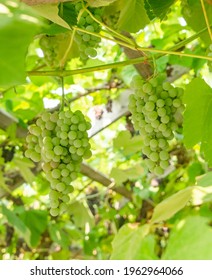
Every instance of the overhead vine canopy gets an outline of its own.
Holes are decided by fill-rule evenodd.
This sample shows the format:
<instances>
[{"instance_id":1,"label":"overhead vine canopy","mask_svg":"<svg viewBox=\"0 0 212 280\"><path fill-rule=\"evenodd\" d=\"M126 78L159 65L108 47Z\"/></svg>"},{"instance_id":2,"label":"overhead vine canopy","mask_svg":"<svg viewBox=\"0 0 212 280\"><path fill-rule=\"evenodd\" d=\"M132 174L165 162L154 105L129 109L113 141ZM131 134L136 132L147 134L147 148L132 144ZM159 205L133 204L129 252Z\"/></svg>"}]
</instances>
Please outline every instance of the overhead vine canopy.
<instances>
[{"instance_id":1,"label":"overhead vine canopy","mask_svg":"<svg viewBox=\"0 0 212 280\"><path fill-rule=\"evenodd\" d=\"M0 4L0 207L0 259L211 259L212 237L211 233L212 153L212 3L208 0L162 0L84 0L61 1L49 0L2 0Z\"/></svg>"}]
</instances>

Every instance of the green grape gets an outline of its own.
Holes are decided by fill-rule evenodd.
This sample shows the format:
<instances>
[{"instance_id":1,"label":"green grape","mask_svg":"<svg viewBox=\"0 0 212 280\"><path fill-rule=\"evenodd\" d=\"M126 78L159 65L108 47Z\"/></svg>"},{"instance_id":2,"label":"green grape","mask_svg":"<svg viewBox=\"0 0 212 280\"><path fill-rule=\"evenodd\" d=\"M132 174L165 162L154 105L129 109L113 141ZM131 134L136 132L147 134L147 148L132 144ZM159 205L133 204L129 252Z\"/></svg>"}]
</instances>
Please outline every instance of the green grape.
<instances>
[{"instance_id":1,"label":"green grape","mask_svg":"<svg viewBox=\"0 0 212 280\"><path fill-rule=\"evenodd\" d=\"M157 107L161 108L165 106L165 103L163 99L158 99L156 103Z\"/></svg>"},{"instance_id":2,"label":"green grape","mask_svg":"<svg viewBox=\"0 0 212 280\"><path fill-rule=\"evenodd\" d=\"M155 139L151 139L150 142L150 147L153 148L157 148L158 144L158 141Z\"/></svg>"},{"instance_id":3,"label":"green grape","mask_svg":"<svg viewBox=\"0 0 212 280\"><path fill-rule=\"evenodd\" d=\"M152 128L151 124L146 124L145 127L145 131L148 133L152 133L153 132L153 128Z\"/></svg>"},{"instance_id":4,"label":"green grape","mask_svg":"<svg viewBox=\"0 0 212 280\"><path fill-rule=\"evenodd\" d=\"M61 175L64 177L68 177L69 173L69 170L65 168L65 170L64 168L61 172Z\"/></svg>"},{"instance_id":5,"label":"green grape","mask_svg":"<svg viewBox=\"0 0 212 280\"><path fill-rule=\"evenodd\" d=\"M51 216L55 217L59 215L60 212L58 208L51 208L50 211Z\"/></svg>"},{"instance_id":6,"label":"green grape","mask_svg":"<svg viewBox=\"0 0 212 280\"><path fill-rule=\"evenodd\" d=\"M50 207L53 208L57 208L59 205L59 200L57 199L54 199L50 200Z\"/></svg>"},{"instance_id":7,"label":"green grape","mask_svg":"<svg viewBox=\"0 0 212 280\"><path fill-rule=\"evenodd\" d=\"M149 159L145 159L145 162L147 166L149 169L153 169L155 166L155 162L153 162L153 161Z\"/></svg>"},{"instance_id":8,"label":"green grape","mask_svg":"<svg viewBox=\"0 0 212 280\"><path fill-rule=\"evenodd\" d=\"M166 160L161 160L160 163L160 167L165 170L166 169L168 168L169 164L170 163Z\"/></svg>"},{"instance_id":9,"label":"green grape","mask_svg":"<svg viewBox=\"0 0 212 280\"><path fill-rule=\"evenodd\" d=\"M181 103L180 99L177 98L173 100L173 105L174 107L179 108L180 107L182 103Z\"/></svg>"},{"instance_id":10,"label":"green grape","mask_svg":"<svg viewBox=\"0 0 212 280\"><path fill-rule=\"evenodd\" d=\"M62 155L63 151L63 147L59 146L55 146L54 149L55 156L56 155Z\"/></svg>"},{"instance_id":11,"label":"green grape","mask_svg":"<svg viewBox=\"0 0 212 280\"><path fill-rule=\"evenodd\" d=\"M58 183L56 186L56 190L59 192L63 192L65 190L66 186L64 183Z\"/></svg>"},{"instance_id":12,"label":"green grape","mask_svg":"<svg viewBox=\"0 0 212 280\"><path fill-rule=\"evenodd\" d=\"M146 146L142 147L142 153L146 155L147 156L149 156L151 154L151 150L150 147Z\"/></svg>"},{"instance_id":13,"label":"green grape","mask_svg":"<svg viewBox=\"0 0 212 280\"><path fill-rule=\"evenodd\" d=\"M143 91L148 94L152 91L152 87L151 83L145 83L142 88Z\"/></svg>"},{"instance_id":14,"label":"green grape","mask_svg":"<svg viewBox=\"0 0 212 280\"><path fill-rule=\"evenodd\" d=\"M159 154L161 160L165 161L169 159L169 155L167 151L161 151Z\"/></svg>"},{"instance_id":15,"label":"green grape","mask_svg":"<svg viewBox=\"0 0 212 280\"><path fill-rule=\"evenodd\" d=\"M60 178L61 174L60 170L58 169L53 169L51 172L52 177L55 179L56 179Z\"/></svg>"},{"instance_id":16,"label":"green grape","mask_svg":"<svg viewBox=\"0 0 212 280\"><path fill-rule=\"evenodd\" d=\"M157 166L153 169L155 170L152 172L156 173L154 174L158 176L163 175L164 171L163 168L159 167L161 166Z\"/></svg>"},{"instance_id":17,"label":"green grape","mask_svg":"<svg viewBox=\"0 0 212 280\"><path fill-rule=\"evenodd\" d=\"M157 110L158 116L162 117L166 115L166 113L167 113L165 108L160 108Z\"/></svg>"},{"instance_id":18,"label":"green grape","mask_svg":"<svg viewBox=\"0 0 212 280\"><path fill-rule=\"evenodd\" d=\"M166 116L162 116L160 120L161 120L162 123L167 124L171 121L170 120L169 116L165 115Z\"/></svg>"},{"instance_id":19,"label":"green grape","mask_svg":"<svg viewBox=\"0 0 212 280\"><path fill-rule=\"evenodd\" d=\"M152 122L152 121L156 121L158 117L158 115L156 111L152 111L154 112L149 112L148 115L149 120Z\"/></svg>"},{"instance_id":20,"label":"green grape","mask_svg":"<svg viewBox=\"0 0 212 280\"><path fill-rule=\"evenodd\" d=\"M66 194L64 194L61 198L61 199L64 203L68 203L70 201L70 197Z\"/></svg>"},{"instance_id":21,"label":"green grape","mask_svg":"<svg viewBox=\"0 0 212 280\"><path fill-rule=\"evenodd\" d=\"M152 152L149 157L153 162L157 162L159 160L159 156L157 152Z\"/></svg>"},{"instance_id":22,"label":"green grape","mask_svg":"<svg viewBox=\"0 0 212 280\"><path fill-rule=\"evenodd\" d=\"M158 146L161 148L165 148L167 145L167 141L166 140L162 138L163 139L158 139Z\"/></svg>"},{"instance_id":23,"label":"green grape","mask_svg":"<svg viewBox=\"0 0 212 280\"><path fill-rule=\"evenodd\" d=\"M160 129L158 130L162 132L166 131L167 127L166 124L162 123L161 123L158 128Z\"/></svg>"}]
</instances>

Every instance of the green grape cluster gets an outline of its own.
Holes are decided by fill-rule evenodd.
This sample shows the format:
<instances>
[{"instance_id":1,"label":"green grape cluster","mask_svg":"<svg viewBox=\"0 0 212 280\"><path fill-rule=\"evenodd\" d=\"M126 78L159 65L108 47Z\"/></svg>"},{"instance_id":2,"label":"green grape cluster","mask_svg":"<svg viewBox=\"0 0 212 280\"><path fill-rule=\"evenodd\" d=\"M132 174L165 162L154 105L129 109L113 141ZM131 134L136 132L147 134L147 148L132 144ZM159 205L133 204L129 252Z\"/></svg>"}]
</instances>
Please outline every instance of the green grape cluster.
<instances>
[{"instance_id":1,"label":"green grape cluster","mask_svg":"<svg viewBox=\"0 0 212 280\"><path fill-rule=\"evenodd\" d=\"M101 41L102 40L98 37L94 36L81 31L77 31L77 33L75 36L75 41L77 42L79 49L80 55L80 59L84 62L86 62L89 57L93 58L97 56L97 50L98 46ZM85 11L81 14L78 13L82 12L83 7L81 3L77 3L75 6L76 11L79 15L78 26L79 27L84 30L87 31L94 33L99 33L101 29L101 26L91 17L87 11ZM89 8L89 10L94 16L97 20L102 21L102 9L98 8Z\"/></svg>"},{"instance_id":2,"label":"green grape cluster","mask_svg":"<svg viewBox=\"0 0 212 280\"><path fill-rule=\"evenodd\" d=\"M45 61L48 66L54 69L59 68L60 66L60 62L64 55L70 43L71 32L67 32L66 33L62 33L54 35L42 35L39 40L39 44L43 52ZM69 58L68 56L67 59Z\"/></svg>"},{"instance_id":3,"label":"green grape cluster","mask_svg":"<svg viewBox=\"0 0 212 280\"><path fill-rule=\"evenodd\" d=\"M135 76L132 81L132 87L136 92L129 97L129 109L132 114L132 119L134 124L134 128L139 131L143 138L143 142L142 153L147 157L145 160L147 166L151 172L159 176L163 174L165 169L169 166L169 162L170 156L168 151L169 145L168 141L174 139L174 131L178 130L179 125L177 121L177 115L181 114L184 109L184 106L182 102L183 89L174 87L168 82L164 82L164 76L160 75L145 82L140 76Z\"/></svg>"},{"instance_id":4,"label":"green grape cluster","mask_svg":"<svg viewBox=\"0 0 212 280\"><path fill-rule=\"evenodd\" d=\"M29 126L29 133L26 138L27 144L27 149L24 155L35 162L41 162L42 169L45 173L47 179L50 183L51 187L49 195L50 201L50 215L55 216L66 211L69 198L68 194L73 191L73 187L71 184L77 177L77 173L79 172L81 163L83 158L89 158L91 155L90 146L87 132L91 127L90 122L86 121L82 112L78 110L73 113L69 108L69 110L58 112L44 112L36 121L36 123Z\"/></svg>"},{"instance_id":5,"label":"green grape cluster","mask_svg":"<svg viewBox=\"0 0 212 280\"><path fill-rule=\"evenodd\" d=\"M211 44L208 49L207 55L210 57L212 57L212 44ZM212 61L208 61L208 66L210 71L212 72Z\"/></svg>"}]
</instances>

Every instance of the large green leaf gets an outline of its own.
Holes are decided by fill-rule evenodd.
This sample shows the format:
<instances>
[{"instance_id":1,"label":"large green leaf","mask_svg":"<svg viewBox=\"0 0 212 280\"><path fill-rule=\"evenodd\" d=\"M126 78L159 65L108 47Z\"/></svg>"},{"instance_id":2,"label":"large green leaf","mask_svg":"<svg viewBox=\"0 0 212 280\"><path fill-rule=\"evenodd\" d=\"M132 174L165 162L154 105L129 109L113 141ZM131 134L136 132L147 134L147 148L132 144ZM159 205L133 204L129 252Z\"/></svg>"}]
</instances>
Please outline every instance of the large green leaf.
<instances>
[{"instance_id":1,"label":"large green leaf","mask_svg":"<svg viewBox=\"0 0 212 280\"><path fill-rule=\"evenodd\" d=\"M187 23L193 30L197 32L201 30L206 27L206 24L203 12L202 11L201 1L193 0L187 0L187 4L185 0L183 5L182 12L182 13ZM204 2L210 24L212 24L212 5L211 5L205 1ZM210 44L210 36L207 34L209 33L205 33L199 37L204 40L204 41L206 44Z\"/></svg>"},{"instance_id":2,"label":"large green leaf","mask_svg":"<svg viewBox=\"0 0 212 280\"><path fill-rule=\"evenodd\" d=\"M133 138L128 130L125 131L121 131L118 135L114 140L113 142L113 146L115 149L119 149L125 156L141 151L142 143L143 143L142 136L134 136Z\"/></svg>"},{"instance_id":3,"label":"large green leaf","mask_svg":"<svg viewBox=\"0 0 212 280\"><path fill-rule=\"evenodd\" d=\"M24 223L17 215L7 208L5 207L7 206L2 205L2 213L7 219L9 224L14 227L17 232L20 236L24 238L24 239L29 246L32 244L30 242L31 238L31 234L30 230Z\"/></svg>"},{"instance_id":4,"label":"large green leaf","mask_svg":"<svg viewBox=\"0 0 212 280\"><path fill-rule=\"evenodd\" d=\"M42 4L44 5L39 5L33 6L33 9L37 12L42 16L47 19L67 29L71 29L70 28L69 24L58 15L59 11L58 6L57 4Z\"/></svg>"},{"instance_id":5,"label":"large green leaf","mask_svg":"<svg viewBox=\"0 0 212 280\"><path fill-rule=\"evenodd\" d=\"M167 246L163 255L162 254L162 259L169 260L212 260L212 228L207 224L208 220L202 217L195 216L193 217L188 217L178 222L175 226L171 231L170 237Z\"/></svg>"},{"instance_id":6,"label":"large green leaf","mask_svg":"<svg viewBox=\"0 0 212 280\"><path fill-rule=\"evenodd\" d=\"M88 224L90 228L94 225L94 218L86 202L75 201L74 203L70 204L69 208L68 209L70 215L73 215L73 218L77 227L85 228Z\"/></svg>"},{"instance_id":7,"label":"large green leaf","mask_svg":"<svg viewBox=\"0 0 212 280\"><path fill-rule=\"evenodd\" d=\"M155 241L153 236L148 233L150 229L149 225L145 225L139 228L137 225L126 224L120 229L118 233L115 237L112 243L113 250L111 257L112 260L153 260L157 258L154 251L155 247Z\"/></svg>"},{"instance_id":8,"label":"large green leaf","mask_svg":"<svg viewBox=\"0 0 212 280\"><path fill-rule=\"evenodd\" d=\"M210 109L212 97L212 91L210 87L200 78L196 78L189 83L186 88L185 92L184 101L186 105L186 109L184 115L184 142L187 147L190 148L194 145L202 141L205 128L210 129L212 128L206 123L209 122L212 115L212 111L208 109ZM207 135L204 136L204 141L209 144L210 139L206 139ZM206 132L210 135L211 132Z\"/></svg>"},{"instance_id":9,"label":"large green leaf","mask_svg":"<svg viewBox=\"0 0 212 280\"><path fill-rule=\"evenodd\" d=\"M0 13L0 67L1 71L0 80L0 87L8 87L23 83L25 83L26 72L25 71L25 59L28 47L34 36L38 28L38 20L30 16L20 13L21 9L17 9L19 13L13 15L8 8L7 13Z\"/></svg>"},{"instance_id":10,"label":"large green leaf","mask_svg":"<svg viewBox=\"0 0 212 280\"><path fill-rule=\"evenodd\" d=\"M147 11L147 13L150 19L153 19L155 17L160 17L158 18L163 19L166 15L169 10L170 7L173 3L174 5L175 0L159 0L161 1L155 0L145 0L145 7Z\"/></svg>"},{"instance_id":11,"label":"large green leaf","mask_svg":"<svg viewBox=\"0 0 212 280\"><path fill-rule=\"evenodd\" d=\"M142 175L143 175L144 169L139 164L134 166L133 167L128 169L124 169L114 168L111 170L110 177L114 178L115 181L117 185L120 185L129 179L132 180L134 180L138 178Z\"/></svg>"},{"instance_id":12,"label":"large green leaf","mask_svg":"<svg viewBox=\"0 0 212 280\"><path fill-rule=\"evenodd\" d=\"M118 23L117 24L118 28L122 30L135 33L136 32L143 28L149 23L149 19L146 13L146 11L144 7L144 1L142 0L132 0L124 1L126 0L121 0L121 7L122 7Z\"/></svg>"},{"instance_id":13,"label":"large green leaf","mask_svg":"<svg viewBox=\"0 0 212 280\"><path fill-rule=\"evenodd\" d=\"M40 240L41 236L42 233L46 230L47 226L47 211L39 210L29 210L20 214L20 217L21 219L28 228L30 229L31 233L30 243L32 247L33 247L37 246Z\"/></svg>"},{"instance_id":14,"label":"large green leaf","mask_svg":"<svg viewBox=\"0 0 212 280\"><path fill-rule=\"evenodd\" d=\"M14 157L13 162L15 165L19 170L21 174L21 175L27 183L32 184L35 178L35 176L31 170L34 166L34 163L30 160L26 158L15 158Z\"/></svg>"},{"instance_id":15,"label":"large green leaf","mask_svg":"<svg viewBox=\"0 0 212 280\"><path fill-rule=\"evenodd\" d=\"M176 213L186 206L186 205L191 198L194 187L189 187L178 192L164 200L155 207L151 221L153 223L157 223L166 220L170 218Z\"/></svg>"}]
</instances>

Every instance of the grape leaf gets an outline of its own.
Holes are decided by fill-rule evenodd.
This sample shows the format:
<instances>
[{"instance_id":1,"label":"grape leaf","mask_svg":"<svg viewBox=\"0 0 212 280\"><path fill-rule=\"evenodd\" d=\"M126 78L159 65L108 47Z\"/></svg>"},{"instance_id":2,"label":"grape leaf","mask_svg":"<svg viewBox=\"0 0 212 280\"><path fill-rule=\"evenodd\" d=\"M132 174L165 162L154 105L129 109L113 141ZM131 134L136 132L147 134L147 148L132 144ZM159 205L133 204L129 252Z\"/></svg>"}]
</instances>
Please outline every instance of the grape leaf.
<instances>
[{"instance_id":1,"label":"grape leaf","mask_svg":"<svg viewBox=\"0 0 212 280\"><path fill-rule=\"evenodd\" d=\"M144 170L139 164L134 166L133 167L128 169L124 169L114 168L111 170L110 177L114 178L115 181L117 185L120 185L129 179L130 180L134 180L138 178L143 174Z\"/></svg>"},{"instance_id":2,"label":"grape leaf","mask_svg":"<svg viewBox=\"0 0 212 280\"><path fill-rule=\"evenodd\" d=\"M31 233L29 229L19 217L5 206L3 204L2 207L2 213L7 219L9 224L14 227L18 234L20 234L20 236L24 238L24 239L30 247L30 245Z\"/></svg>"},{"instance_id":3,"label":"grape leaf","mask_svg":"<svg viewBox=\"0 0 212 280\"><path fill-rule=\"evenodd\" d=\"M69 207L68 211L73 215L73 219L78 227L82 227L83 228L87 225L89 225L90 229L94 224L94 218L86 202L75 201L75 202L69 205Z\"/></svg>"},{"instance_id":4,"label":"grape leaf","mask_svg":"<svg viewBox=\"0 0 212 280\"><path fill-rule=\"evenodd\" d=\"M24 14L21 14L22 9L19 9L19 14L12 14L10 13L0 14L0 68L4 71L1 71L0 80L0 87L4 88L9 87L23 83L25 83L26 72L25 71L25 58L29 45L32 40L38 29L39 23L37 19L29 16L28 17Z\"/></svg>"},{"instance_id":5,"label":"grape leaf","mask_svg":"<svg viewBox=\"0 0 212 280\"><path fill-rule=\"evenodd\" d=\"M15 159L14 157L13 162L15 165L19 170L21 175L24 179L24 180L30 184L34 181L35 175L32 173L31 168L35 167L34 166L33 162L30 160L26 158L20 158L22 159L16 158Z\"/></svg>"},{"instance_id":6,"label":"grape leaf","mask_svg":"<svg viewBox=\"0 0 212 280\"><path fill-rule=\"evenodd\" d=\"M37 12L42 16L47 19L67 29L71 29L70 28L69 24L58 15L59 10L57 4L47 4L43 5L39 5L33 6L33 9Z\"/></svg>"},{"instance_id":7,"label":"grape leaf","mask_svg":"<svg viewBox=\"0 0 212 280\"><path fill-rule=\"evenodd\" d=\"M158 17L162 20L166 15L169 11L170 6L174 4L175 0L159 0L161 1L155 0L145 0L145 8L150 19L153 19L154 17Z\"/></svg>"},{"instance_id":8,"label":"grape leaf","mask_svg":"<svg viewBox=\"0 0 212 280\"><path fill-rule=\"evenodd\" d=\"M192 0L187 0L187 4L186 1L183 1L184 4L182 6L182 13L187 23L193 30L197 32L201 30L206 27L206 24L203 12L202 11L201 3L200 1ZM204 1L205 7L207 12L208 20L209 18L209 23L212 24L212 6L207 3L207 1ZM206 33L201 35L200 37L206 44L210 44L210 36Z\"/></svg>"},{"instance_id":9,"label":"grape leaf","mask_svg":"<svg viewBox=\"0 0 212 280\"><path fill-rule=\"evenodd\" d=\"M196 181L198 186L207 187L212 185L212 171L209 172L203 175L196 178Z\"/></svg>"},{"instance_id":10,"label":"grape leaf","mask_svg":"<svg viewBox=\"0 0 212 280\"><path fill-rule=\"evenodd\" d=\"M206 218L195 216L191 216L178 222L175 226L171 231L170 237L165 251L162 256L162 259L167 260L212 260L212 231L211 227L207 224L208 220Z\"/></svg>"},{"instance_id":11,"label":"grape leaf","mask_svg":"<svg viewBox=\"0 0 212 280\"><path fill-rule=\"evenodd\" d=\"M64 3L63 6L63 12L61 17L71 26L76 25L77 23L77 14L75 8L75 6L71 3Z\"/></svg>"},{"instance_id":12,"label":"grape leaf","mask_svg":"<svg viewBox=\"0 0 212 280\"><path fill-rule=\"evenodd\" d=\"M185 207L188 202L191 198L193 191L194 188L193 187L189 187L187 188L182 190L178 192L164 200L160 203L154 208L153 217L152 215L151 223L157 223L166 220L170 218L184 207Z\"/></svg>"},{"instance_id":13,"label":"grape leaf","mask_svg":"<svg viewBox=\"0 0 212 280\"><path fill-rule=\"evenodd\" d=\"M146 13L146 11L144 7L144 1L142 0L132 0L124 1L126 0L121 0L121 6L122 8L120 12L120 16L117 25L119 29L134 33L145 27L149 22L149 19Z\"/></svg>"},{"instance_id":14,"label":"grape leaf","mask_svg":"<svg viewBox=\"0 0 212 280\"><path fill-rule=\"evenodd\" d=\"M184 115L184 123L183 127L184 133L184 142L187 148L191 148L192 147L203 140L203 135L206 128L206 124L210 119L211 111L209 110L210 102L212 99L212 92L210 87L200 78L196 78L191 81L187 86L185 90L184 101L186 105L186 109ZM211 139L207 139L207 134L204 137L205 144L204 144L207 150L206 144ZM212 129L208 125L207 129Z\"/></svg>"},{"instance_id":15,"label":"grape leaf","mask_svg":"<svg viewBox=\"0 0 212 280\"><path fill-rule=\"evenodd\" d=\"M114 140L113 142L113 146L115 149L119 149L125 156L141 151L141 149L143 141L141 136L136 136L132 137L129 131L121 131L118 135Z\"/></svg>"},{"instance_id":16,"label":"grape leaf","mask_svg":"<svg viewBox=\"0 0 212 280\"><path fill-rule=\"evenodd\" d=\"M113 251L110 259L113 260L149 260L149 259L153 260L157 258L154 251L155 245L155 241L153 236L149 234L150 226L146 225L139 227L135 224L127 224L121 227L121 228L115 237L112 243Z\"/></svg>"},{"instance_id":17,"label":"grape leaf","mask_svg":"<svg viewBox=\"0 0 212 280\"><path fill-rule=\"evenodd\" d=\"M33 210L35 209L31 210L25 211L24 212L20 214L20 218L29 229L30 229L31 233L30 239L30 243L32 247L36 247L40 241L41 235L46 229L47 227L47 211L39 210Z\"/></svg>"}]
</instances>

